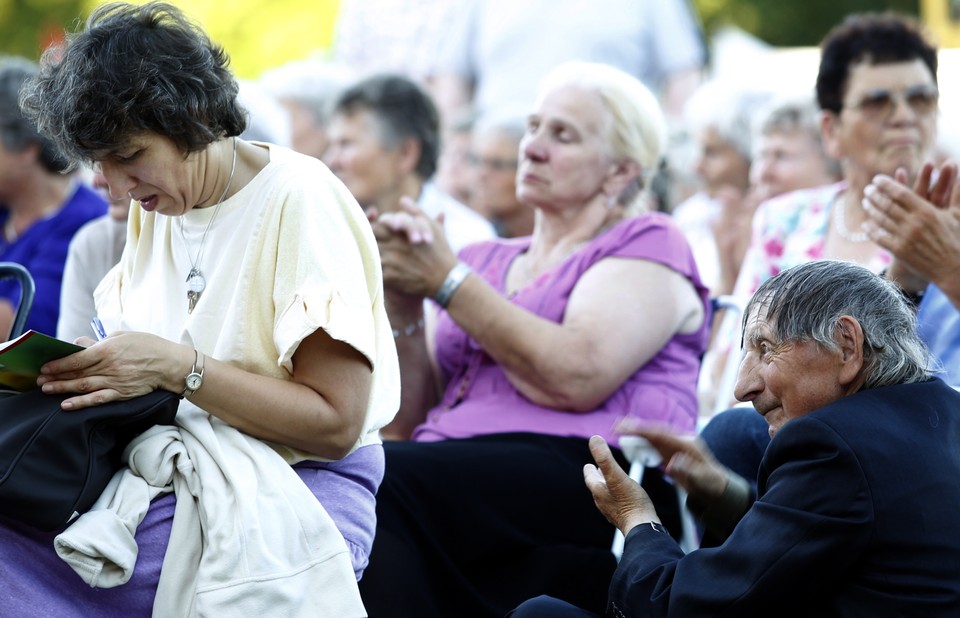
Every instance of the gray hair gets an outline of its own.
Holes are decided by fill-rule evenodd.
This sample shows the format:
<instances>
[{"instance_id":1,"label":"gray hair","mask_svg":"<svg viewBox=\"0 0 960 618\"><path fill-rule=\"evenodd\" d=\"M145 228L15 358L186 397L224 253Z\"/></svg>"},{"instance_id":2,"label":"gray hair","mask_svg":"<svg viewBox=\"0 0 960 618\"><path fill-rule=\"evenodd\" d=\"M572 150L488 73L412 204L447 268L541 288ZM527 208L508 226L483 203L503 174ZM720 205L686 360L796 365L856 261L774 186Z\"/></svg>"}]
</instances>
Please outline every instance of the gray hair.
<instances>
[{"instance_id":1,"label":"gray hair","mask_svg":"<svg viewBox=\"0 0 960 618\"><path fill-rule=\"evenodd\" d=\"M684 117L689 127L694 133L712 128L746 160L751 161L753 156L752 135L753 116L769 102L771 95L769 91L756 89L731 80L721 79L714 79L703 84L693 93L685 106Z\"/></svg>"},{"instance_id":2,"label":"gray hair","mask_svg":"<svg viewBox=\"0 0 960 618\"><path fill-rule=\"evenodd\" d=\"M833 260L818 260L787 269L761 284L744 311L743 327L752 319L763 319L769 324L777 341L812 341L829 350L838 350L835 336L839 318L845 315L857 319L864 333L864 390L888 385L919 382L929 378L930 357L917 332L915 314L896 285L858 264Z\"/></svg>"},{"instance_id":3,"label":"gray hair","mask_svg":"<svg viewBox=\"0 0 960 618\"><path fill-rule=\"evenodd\" d=\"M826 168L834 176L839 178L841 174L840 162L828 156L823 150L822 139L819 122L819 109L812 93L805 95L779 96L770 101L754 120L754 145L758 142L758 137L778 133L800 133L809 136L817 146Z\"/></svg>"},{"instance_id":4,"label":"gray hair","mask_svg":"<svg viewBox=\"0 0 960 618\"><path fill-rule=\"evenodd\" d=\"M39 150L38 161L48 172L57 173L66 171L69 166L67 159L62 155L53 142L40 134L35 123L22 112L19 103L20 93L25 83L34 78L38 72L38 66L24 58L14 57L2 57L0 61L0 140L7 149L13 152L22 152L33 145L37 145Z\"/></svg>"}]
</instances>

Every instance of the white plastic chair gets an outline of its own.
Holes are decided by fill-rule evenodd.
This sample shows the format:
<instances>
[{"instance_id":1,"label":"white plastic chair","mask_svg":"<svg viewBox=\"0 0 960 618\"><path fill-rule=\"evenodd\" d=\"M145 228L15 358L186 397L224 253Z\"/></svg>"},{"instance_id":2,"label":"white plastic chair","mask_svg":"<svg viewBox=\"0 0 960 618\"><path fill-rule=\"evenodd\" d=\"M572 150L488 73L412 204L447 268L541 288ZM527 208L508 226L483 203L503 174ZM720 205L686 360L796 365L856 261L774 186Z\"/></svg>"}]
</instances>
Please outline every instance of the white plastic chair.
<instances>
[{"instance_id":1,"label":"white plastic chair","mask_svg":"<svg viewBox=\"0 0 960 618\"><path fill-rule=\"evenodd\" d=\"M620 448L630 463L629 477L640 484L646 467L654 467L660 465L661 457L657 450L651 446L647 440L639 436L624 435L620 439ZM684 553L688 553L699 546L699 540L693 518L685 506L686 500L686 493L680 486L675 486L677 494L681 523L681 538L679 544ZM621 557L625 540L623 535L618 528L615 533L611 550L617 560Z\"/></svg>"},{"instance_id":2,"label":"white plastic chair","mask_svg":"<svg viewBox=\"0 0 960 618\"><path fill-rule=\"evenodd\" d=\"M661 464L661 456L645 439L638 436L621 436L620 447L630 464L629 477L640 484L646 467L654 467ZM738 367L737 356L728 358L720 379L717 384L715 401L711 414L715 414L728 408L734 397ZM699 547L699 539L693 518L686 506L686 492L680 486L675 485L678 500L681 523L681 539L679 543L682 550L687 553ZM733 295L721 295L711 299L711 316L724 311L723 321L734 319L740 321L745 305ZM620 531L616 529L611 550L618 562L622 554L625 539ZM710 417L704 417L698 425L698 431Z\"/></svg>"}]
</instances>

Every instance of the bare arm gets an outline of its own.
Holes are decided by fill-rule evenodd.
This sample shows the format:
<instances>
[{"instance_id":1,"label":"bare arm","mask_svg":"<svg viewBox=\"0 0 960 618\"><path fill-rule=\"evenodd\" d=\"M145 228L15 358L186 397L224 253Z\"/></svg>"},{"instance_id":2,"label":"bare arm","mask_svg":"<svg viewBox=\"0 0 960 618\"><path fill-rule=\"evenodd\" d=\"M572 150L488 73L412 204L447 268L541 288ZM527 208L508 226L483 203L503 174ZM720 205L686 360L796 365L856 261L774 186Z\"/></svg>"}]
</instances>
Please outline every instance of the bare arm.
<instances>
[{"instance_id":1,"label":"bare arm","mask_svg":"<svg viewBox=\"0 0 960 618\"><path fill-rule=\"evenodd\" d=\"M365 358L351 346L331 338L324 330L318 330L302 341L293 357L293 379L289 381L255 374L206 356L203 385L190 399L196 405L250 435L332 459L338 459L346 455L357 441L364 421L371 382L371 368ZM120 332L82 351L45 365L39 382L47 393L82 393L64 401L64 410L77 409L113 400L131 398L159 388L180 394L184 388L183 381L194 361L194 349L146 333Z\"/></svg>"},{"instance_id":2,"label":"bare arm","mask_svg":"<svg viewBox=\"0 0 960 618\"><path fill-rule=\"evenodd\" d=\"M571 295L563 323L558 324L535 315L509 302L478 277L470 275L454 296L448 308L449 313L503 368L511 382L523 395L540 405L574 411L588 411L603 402L634 372L656 354L676 332L690 332L699 326L703 318L703 309L691 283L679 274L659 264L642 260L607 258L597 263L580 278Z\"/></svg>"},{"instance_id":3,"label":"bare arm","mask_svg":"<svg viewBox=\"0 0 960 618\"><path fill-rule=\"evenodd\" d=\"M404 302L388 302L388 310L395 332L399 333L395 339L401 371L401 401L400 408L393 421L381 430L381 438L388 440L405 440L409 438L414 428L425 420L426 414L440 399L441 386L438 379L435 360L430 352L433 339L432 332L435 327L435 320L425 314L423 300L419 297L413 297ZM398 305L405 305L409 307L406 311L400 310ZM410 334L405 334L408 328L416 329ZM395 295L388 294L388 298Z\"/></svg>"},{"instance_id":4,"label":"bare arm","mask_svg":"<svg viewBox=\"0 0 960 618\"><path fill-rule=\"evenodd\" d=\"M572 293L561 325L540 317L510 302L476 275L469 275L453 296L447 309L451 317L502 367L513 385L526 397L542 406L575 411L590 411L610 396L635 370L653 357L676 332L692 332L702 324L705 309L689 280L663 265L643 260L610 258L599 261L580 278ZM382 217L378 234L384 271L385 285L413 296L433 296L456 261L435 222L408 212Z\"/></svg>"}]
</instances>

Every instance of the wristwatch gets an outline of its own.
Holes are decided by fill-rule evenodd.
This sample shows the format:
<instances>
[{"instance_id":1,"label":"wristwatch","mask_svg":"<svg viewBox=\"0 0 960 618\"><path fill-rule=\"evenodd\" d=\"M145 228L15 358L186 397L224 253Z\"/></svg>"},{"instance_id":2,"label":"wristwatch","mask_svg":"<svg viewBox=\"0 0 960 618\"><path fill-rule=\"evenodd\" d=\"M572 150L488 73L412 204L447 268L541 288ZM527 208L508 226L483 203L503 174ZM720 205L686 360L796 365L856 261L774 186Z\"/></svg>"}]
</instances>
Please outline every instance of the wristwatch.
<instances>
[{"instance_id":1,"label":"wristwatch","mask_svg":"<svg viewBox=\"0 0 960 618\"><path fill-rule=\"evenodd\" d=\"M186 376L184 381L185 387L181 394L181 398L186 398L191 396L202 386L204 369L204 355L197 349L195 349L195 358L193 366L190 371Z\"/></svg>"}]
</instances>

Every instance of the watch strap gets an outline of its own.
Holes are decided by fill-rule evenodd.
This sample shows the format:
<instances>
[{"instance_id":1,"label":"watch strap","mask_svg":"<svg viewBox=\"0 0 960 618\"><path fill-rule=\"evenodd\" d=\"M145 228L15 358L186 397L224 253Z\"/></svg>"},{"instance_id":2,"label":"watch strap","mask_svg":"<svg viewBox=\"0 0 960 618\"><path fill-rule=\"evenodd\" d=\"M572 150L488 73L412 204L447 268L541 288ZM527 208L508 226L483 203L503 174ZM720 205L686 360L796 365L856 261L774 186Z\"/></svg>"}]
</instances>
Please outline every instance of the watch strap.
<instances>
[{"instance_id":1,"label":"watch strap","mask_svg":"<svg viewBox=\"0 0 960 618\"><path fill-rule=\"evenodd\" d=\"M195 348L195 357L193 365L190 371L184 379L185 383L185 388L181 394L181 398L185 398L194 394L202 386L202 382L204 370L204 356L199 350ZM193 377L197 378L198 382L195 388L190 387Z\"/></svg>"}]
</instances>

